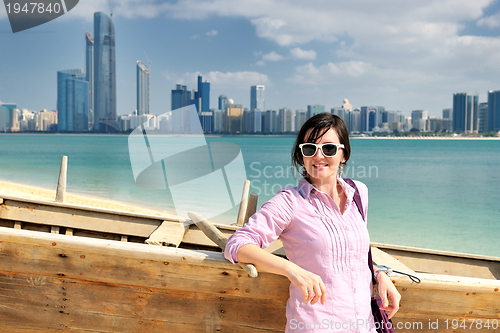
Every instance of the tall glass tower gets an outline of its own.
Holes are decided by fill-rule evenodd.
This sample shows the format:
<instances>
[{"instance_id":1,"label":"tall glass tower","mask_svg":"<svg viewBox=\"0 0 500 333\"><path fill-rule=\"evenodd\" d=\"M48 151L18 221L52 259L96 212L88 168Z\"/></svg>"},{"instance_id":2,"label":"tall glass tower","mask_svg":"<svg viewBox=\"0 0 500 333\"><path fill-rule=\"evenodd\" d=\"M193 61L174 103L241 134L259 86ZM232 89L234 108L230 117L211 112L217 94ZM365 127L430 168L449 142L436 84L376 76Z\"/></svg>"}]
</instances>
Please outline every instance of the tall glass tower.
<instances>
[{"instance_id":1,"label":"tall glass tower","mask_svg":"<svg viewBox=\"0 0 500 333\"><path fill-rule=\"evenodd\" d=\"M251 87L250 106L250 110L253 111L257 109L261 111L265 111L265 86L263 85L256 85Z\"/></svg>"},{"instance_id":2,"label":"tall glass tower","mask_svg":"<svg viewBox=\"0 0 500 333\"><path fill-rule=\"evenodd\" d=\"M89 90L88 88L89 94L89 124L91 130L93 127L93 118L94 96L93 92L94 90L94 81L93 77L94 73L94 39L90 32L85 32L86 48L85 58L86 60L86 81L88 82Z\"/></svg>"},{"instance_id":3,"label":"tall glass tower","mask_svg":"<svg viewBox=\"0 0 500 333\"><path fill-rule=\"evenodd\" d=\"M73 69L71 70L63 70L57 72L57 98L58 120L58 131L61 132L84 132L89 130L89 84L86 80L86 76L81 69Z\"/></svg>"},{"instance_id":4,"label":"tall glass tower","mask_svg":"<svg viewBox=\"0 0 500 333\"><path fill-rule=\"evenodd\" d=\"M455 131L469 133L478 133L478 94L462 93L457 93L453 95L453 130Z\"/></svg>"},{"instance_id":5,"label":"tall glass tower","mask_svg":"<svg viewBox=\"0 0 500 333\"><path fill-rule=\"evenodd\" d=\"M488 91L488 105L487 122L486 131L500 131L500 91Z\"/></svg>"},{"instance_id":6,"label":"tall glass tower","mask_svg":"<svg viewBox=\"0 0 500 333\"><path fill-rule=\"evenodd\" d=\"M112 20L105 14L97 11L94 15L94 109L94 131L108 131L119 130L116 113L116 83L115 60L115 35Z\"/></svg>"},{"instance_id":7,"label":"tall glass tower","mask_svg":"<svg viewBox=\"0 0 500 333\"><path fill-rule=\"evenodd\" d=\"M149 87L150 73L149 69L145 64L140 61L137 61L137 115L142 115L150 113L149 100Z\"/></svg>"}]
</instances>

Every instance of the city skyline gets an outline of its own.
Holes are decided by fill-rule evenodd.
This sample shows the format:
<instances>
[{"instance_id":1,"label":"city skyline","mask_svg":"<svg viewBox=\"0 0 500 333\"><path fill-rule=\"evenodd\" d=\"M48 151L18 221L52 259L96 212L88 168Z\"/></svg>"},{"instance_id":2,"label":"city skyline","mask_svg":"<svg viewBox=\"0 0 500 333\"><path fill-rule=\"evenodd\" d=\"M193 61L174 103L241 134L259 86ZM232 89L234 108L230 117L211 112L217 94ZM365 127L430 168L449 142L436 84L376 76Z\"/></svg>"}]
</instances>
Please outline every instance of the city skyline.
<instances>
[{"instance_id":1,"label":"city skyline","mask_svg":"<svg viewBox=\"0 0 500 333\"><path fill-rule=\"evenodd\" d=\"M179 84L195 87L198 73L212 84L210 108L217 108L216 98L223 94L246 107L250 107L249 85L266 85L266 109L303 109L310 105L321 104L328 109L341 106L343 98L348 98L354 106L383 105L388 110L401 111L408 116L412 110L428 110L430 116L440 116L443 109L452 108L452 94L459 92L477 93L481 102L487 102L487 91L500 89L497 65L500 52L498 1L454 2L453 6L442 1L394 6L390 3L357 5L321 1L306 8L298 1L289 1L278 11L272 11L279 4L275 1L264 1L252 9L246 2L204 1L204 6L197 6L197 1L180 1L174 3L124 2L111 1L117 42L116 71L117 114L130 114L136 109L135 62L145 60L145 51L154 64L151 74L150 106L152 114L162 114L170 105L170 90ZM56 109L56 71L67 68L85 68L84 45L81 38L83 28L92 26L93 12L102 11L109 15L108 1L100 1L81 3L66 15L42 26L15 34L10 33L4 8L0 9L0 29L3 42L17 52L2 53L2 75L0 79L0 100L31 110ZM317 24L304 24L313 18Z\"/></svg>"}]
</instances>

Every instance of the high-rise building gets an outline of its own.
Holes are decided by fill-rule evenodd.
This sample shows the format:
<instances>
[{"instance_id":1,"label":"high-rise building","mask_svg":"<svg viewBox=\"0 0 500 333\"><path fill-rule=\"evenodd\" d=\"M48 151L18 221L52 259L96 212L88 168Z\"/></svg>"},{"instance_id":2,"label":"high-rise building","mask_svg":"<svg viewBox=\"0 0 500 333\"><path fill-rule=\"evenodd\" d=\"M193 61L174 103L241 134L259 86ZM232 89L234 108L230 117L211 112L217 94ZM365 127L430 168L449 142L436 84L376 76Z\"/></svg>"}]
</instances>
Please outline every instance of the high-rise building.
<instances>
[{"instance_id":1,"label":"high-rise building","mask_svg":"<svg viewBox=\"0 0 500 333\"><path fill-rule=\"evenodd\" d=\"M264 133L277 133L278 131L278 113L274 110L266 110L268 111L262 113L262 121L261 125L263 134Z\"/></svg>"},{"instance_id":2,"label":"high-rise building","mask_svg":"<svg viewBox=\"0 0 500 333\"><path fill-rule=\"evenodd\" d=\"M479 103L478 108L478 123L479 121L478 128L478 132L484 132L488 131L488 122L489 124L488 117L488 103Z\"/></svg>"},{"instance_id":3,"label":"high-rise building","mask_svg":"<svg viewBox=\"0 0 500 333\"><path fill-rule=\"evenodd\" d=\"M192 103L196 105L202 128L204 132L213 132L213 113L210 112L210 83L206 81L204 83L201 75L198 75L198 86L197 84L198 91L195 92L195 97Z\"/></svg>"},{"instance_id":4,"label":"high-rise building","mask_svg":"<svg viewBox=\"0 0 500 333\"><path fill-rule=\"evenodd\" d=\"M414 110L411 112L412 126L413 128L418 130L422 132L427 131L429 130L428 125L428 111L424 110Z\"/></svg>"},{"instance_id":5,"label":"high-rise building","mask_svg":"<svg viewBox=\"0 0 500 333\"><path fill-rule=\"evenodd\" d=\"M294 132L295 128L295 113L292 109L288 108L284 108L280 109L278 113L278 132L283 133L287 133Z\"/></svg>"},{"instance_id":6,"label":"high-rise building","mask_svg":"<svg viewBox=\"0 0 500 333\"><path fill-rule=\"evenodd\" d=\"M14 131L11 129L16 128L16 124L17 106L15 103L1 103L0 101L0 132L10 132Z\"/></svg>"},{"instance_id":7,"label":"high-rise building","mask_svg":"<svg viewBox=\"0 0 500 333\"><path fill-rule=\"evenodd\" d=\"M252 111L256 110L265 111L265 86L263 85L254 85L256 86L251 86L250 103L250 110Z\"/></svg>"},{"instance_id":8,"label":"high-rise building","mask_svg":"<svg viewBox=\"0 0 500 333\"><path fill-rule=\"evenodd\" d=\"M306 117L307 115L307 111L302 109L298 109L300 110L296 110L295 123L295 131L298 132L307 119Z\"/></svg>"},{"instance_id":9,"label":"high-rise building","mask_svg":"<svg viewBox=\"0 0 500 333\"><path fill-rule=\"evenodd\" d=\"M149 88L150 74L149 68L143 63L141 61L137 61L137 115L149 114L150 112Z\"/></svg>"},{"instance_id":10,"label":"high-rise building","mask_svg":"<svg viewBox=\"0 0 500 333\"><path fill-rule=\"evenodd\" d=\"M218 109L224 111L226 108L228 103L228 99L226 95L220 95L218 99Z\"/></svg>"},{"instance_id":11,"label":"high-rise building","mask_svg":"<svg viewBox=\"0 0 500 333\"><path fill-rule=\"evenodd\" d=\"M85 58L86 60L86 80L89 85L89 124L90 128L93 128L94 116L93 117L94 99L94 81L93 77L94 73L94 39L90 32L85 32L86 48Z\"/></svg>"},{"instance_id":12,"label":"high-rise building","mask_svg":"<svg viewBox=\"0 0 500 333\"><path fill-rule=\"evenodd\" d=\"M228 104L226 109L227 121L227 126L226 131L230 133L241 133L243 130L243 108L241 104Z\"/></svg>"},{"instance_id":13,"label":"high-rise building","mask_svg":"<svg viewBox=\"0 0 500 333\"><path fill-rule=\"evenodd\" d=\"M171 92L171 109L172 111L190 105L190 102L192 98L192 96L191 92L187 90L187 86L183 85L177 84L175 90L174 88Z\"/></svg>"},{"instance_id":14,"label":"high-rise building","mask_svg":"<svg viewBox=\"0 0 500 333\"><path fill-rule=\"evenodd\" d=\"M325 111L325 107L326 106L317 104L315 105L308 105L307 108L307 118L309 118L317 114L324 113Z\"/></svg>"},{"instance_id":15,"label":"high-rise building","mask_svg":"<svg viewBox=\"0 0 500 333\"><path fill-rule=\"evenodd\" d=\"M58 128L58 132L85 132L89 130L89 84L86 80L86 76L81 69L73 69L69 70L57 71L57 90Z\"/></svg>"},{"instance_id":16,"label":"high-rise building","mask_svg":"<svg viewBox=\"0 0 500 333\"><path fill-rule=\"evenodd\" d=\"M462 93L457 93L453 95L453 131L463 132L468 133L478 133L478 94Z\"/></svg>"},{"instance_id":17,"label":"high-rise building","mask_svg":"<svg viewBox=\"0 0 500 333\"><path fill-rule=\"evenodd\" d=\"M115 36L114 27L111 19L105 14L97 11L94 15L94 109L94 131L112 131L121 129L117 120L116 105L116 88L115 43Z\"/></svg>"},{"instance_id":18,"label":"high-rise building","mask_svg":"<svg viewBox=\"0 0 500 333\"><path fill-rule=\"evenodd\" d=\"M487 122L486 131L500 131L500 91L488 91L488 107Z\"/></svg>"}]
</instances>

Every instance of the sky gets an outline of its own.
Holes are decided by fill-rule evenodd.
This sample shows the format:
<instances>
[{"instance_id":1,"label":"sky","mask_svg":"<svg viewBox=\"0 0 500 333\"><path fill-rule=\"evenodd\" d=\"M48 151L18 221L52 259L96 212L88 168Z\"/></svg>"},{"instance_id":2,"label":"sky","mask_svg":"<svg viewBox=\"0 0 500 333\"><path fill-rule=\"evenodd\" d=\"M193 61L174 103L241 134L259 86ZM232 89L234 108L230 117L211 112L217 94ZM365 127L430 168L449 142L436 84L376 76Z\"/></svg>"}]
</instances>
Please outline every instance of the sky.
<instances>
[{"instance_id":1,"label":"sky","mask_svg":"<svg viewBox=\"0 0 500 333\"><path fill-rule=\"evenodd\" d=\"M176 84L186 84L190 90L195 89L198 74L211 83L210 106L216 109L218 96L223 94L246 107L250 107L250 86L260 84L266 87L266 109L307 109L307 105L322 104L327 108L340 107L345 98L355 107L382 106L391 111L401 111L409 117L412 110L427 110L431 116L442 116L443 109L452 107L453 92L479 93L479 102L487 102L487 90L500 90L500 2L496 0L355 0L351 1L323 0L179 0L175 1L133 0L80 0L75 8L55 20L22 32L12 33L5 7L0 6L0 102L17 103L18 109L56 109L57 97L56 71L85 67L85 30L93 32L93 12L113 13L116 38L117 110L118 114L131 114L136 108L136 60L151 65L150 100L152 114L161 114L170 110L170 95Z\"/></svg>"}]
</instances>

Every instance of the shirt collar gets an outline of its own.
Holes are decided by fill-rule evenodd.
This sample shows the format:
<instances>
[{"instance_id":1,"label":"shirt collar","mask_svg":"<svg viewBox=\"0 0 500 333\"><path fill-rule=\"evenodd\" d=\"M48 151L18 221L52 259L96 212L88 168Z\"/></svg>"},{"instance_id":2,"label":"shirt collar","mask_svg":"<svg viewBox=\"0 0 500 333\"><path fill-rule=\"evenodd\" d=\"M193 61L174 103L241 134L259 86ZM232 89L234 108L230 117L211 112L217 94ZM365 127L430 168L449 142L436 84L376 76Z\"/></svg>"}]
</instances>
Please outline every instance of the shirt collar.
<instances>
[{"instance_id":1,"label":"shirt collar","mask_svg":"<svg viewBox=\"0 0 500 333\"><path fill-rule=\"evenodd\" d=\"M301 178L298 184L297 189L298 191L304 199L307 199L310 195L313 190L316 191L321 192L315 188L305 177ZM354 194L355 190L340 177L337 177L337 182L341 185L343 189L346 194L348 201L352 201Z\"/></svg>"}]
</instances>

